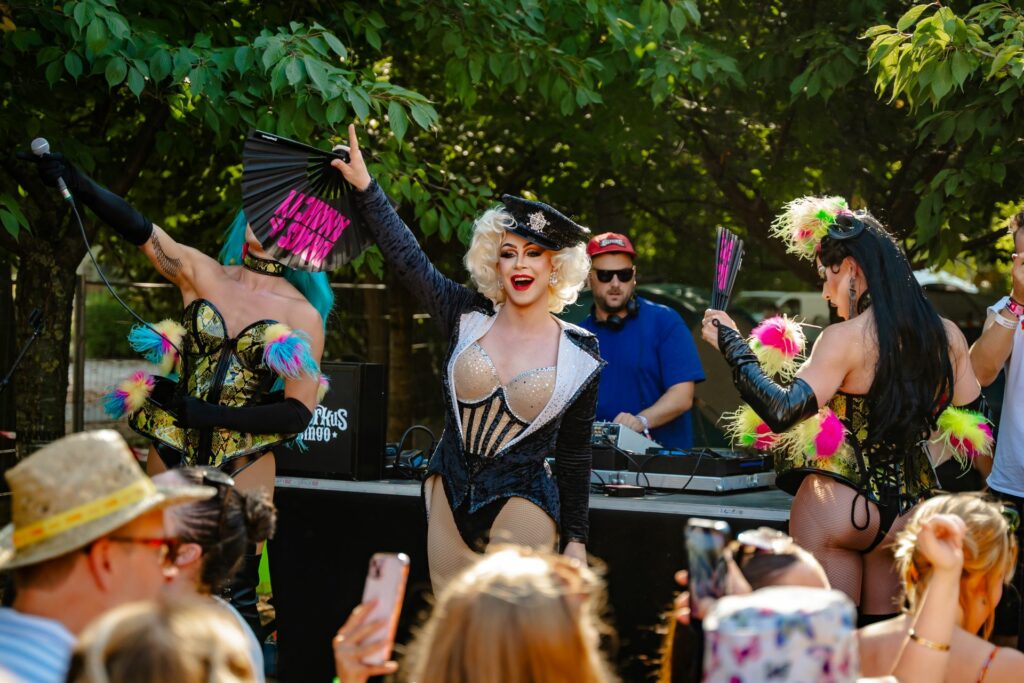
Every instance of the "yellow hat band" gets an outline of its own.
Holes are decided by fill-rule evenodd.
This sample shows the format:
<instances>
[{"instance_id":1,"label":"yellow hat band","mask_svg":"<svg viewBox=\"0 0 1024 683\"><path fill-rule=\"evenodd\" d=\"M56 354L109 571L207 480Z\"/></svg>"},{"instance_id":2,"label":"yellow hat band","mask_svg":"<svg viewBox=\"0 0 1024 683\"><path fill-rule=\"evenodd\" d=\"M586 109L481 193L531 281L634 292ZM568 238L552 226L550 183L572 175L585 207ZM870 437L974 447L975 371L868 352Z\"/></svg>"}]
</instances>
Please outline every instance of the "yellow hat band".
<instances>
[{"instance_id":1,"label":"yellow hat band","mask_svg":"<svg viewBox=\"0 0 1024 683\"><path fill-rule=\"evenodd\" d=\"M105 496L20 528L16 528L13 534L13 542L16 549L20 550L31 545L114 513L119 510L135 504L148 497L157 495L156 486L147 478L142 478L134 483Z\"/></svg>"}]
</instances>

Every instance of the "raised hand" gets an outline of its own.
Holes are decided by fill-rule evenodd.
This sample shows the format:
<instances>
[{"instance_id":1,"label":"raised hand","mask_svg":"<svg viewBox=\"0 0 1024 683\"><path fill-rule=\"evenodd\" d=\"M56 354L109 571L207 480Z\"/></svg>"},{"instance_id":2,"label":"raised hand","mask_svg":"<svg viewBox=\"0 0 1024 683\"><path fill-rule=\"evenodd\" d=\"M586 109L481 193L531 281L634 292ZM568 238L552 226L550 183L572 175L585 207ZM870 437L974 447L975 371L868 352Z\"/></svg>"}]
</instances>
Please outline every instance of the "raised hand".
<instances>
[{"instance_id":1,"label":"raised hand","mask_svg":"<svg viewBox=\"0 0 1024 683\"><path fill-rule=\"evenodd\" d=\"M964 559L963 552L963 542L966 529L966 524L960 517L952 515L937 515L923 524L917 540L917 549L921 556L933 566L936 572L955 572L958 576L962 569Z\"/></svg>"},{"instance_id":2,"label":"raised hand","mask_svg":"<svg viewBox=\"0 0 1024 683\"><path fill-rule=\"evenodd\" d=\"M391 674L399 668L395 661L389 661L379 665L365 664L362 660L380 650L382 644L375 637L388 626L384 620L366 622L375 602L370 602L356 607L332 641L337 677L340 683L365 683L370 677Z\"/></svg>"},{"instance_id":3,"label":"raised hand","mask_svg":"<svg viewBox=\"0 0 1024 683\"><path fill-rule=\"evenodd\" d=\"M350 124L348 128L349 138L349 145L347 150L351 161L347 163L339 159L331 161L332 166L339 170L347 181L359 191L365 191L371 183L371 178L360 150L354 124Z\"/></svg>"}]
</instances>

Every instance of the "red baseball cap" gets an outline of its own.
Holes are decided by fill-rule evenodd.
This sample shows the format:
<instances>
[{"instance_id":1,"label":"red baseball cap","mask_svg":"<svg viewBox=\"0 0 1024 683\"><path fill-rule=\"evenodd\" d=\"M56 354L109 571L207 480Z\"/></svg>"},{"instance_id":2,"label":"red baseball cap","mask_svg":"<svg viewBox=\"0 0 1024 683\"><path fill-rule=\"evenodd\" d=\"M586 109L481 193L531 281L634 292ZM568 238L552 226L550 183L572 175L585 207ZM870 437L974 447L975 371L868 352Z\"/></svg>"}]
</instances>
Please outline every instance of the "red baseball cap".
<instances>
[{"instance_id":1,"label":"red baseball cap","mask_svg":"<svg viewBox=\"0 0 1024 683\"><path fill-rule=\"evenodd\" d=\"M624 235L617 233L608 232L592 237L587 246L587 254L592 257L598 255L610 253L625 253L635 257L636 253L629 239Z\"/></svg>"}]
</instances>

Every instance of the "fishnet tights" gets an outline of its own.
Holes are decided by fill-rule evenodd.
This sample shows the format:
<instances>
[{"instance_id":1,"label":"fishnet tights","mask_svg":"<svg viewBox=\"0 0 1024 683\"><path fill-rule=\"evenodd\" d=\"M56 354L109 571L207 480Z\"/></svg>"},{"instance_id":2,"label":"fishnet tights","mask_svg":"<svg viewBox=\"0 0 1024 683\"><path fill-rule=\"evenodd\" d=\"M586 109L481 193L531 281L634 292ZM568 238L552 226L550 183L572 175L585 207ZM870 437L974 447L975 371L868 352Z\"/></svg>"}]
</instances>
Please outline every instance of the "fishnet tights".
<instances>
[{"instance_id":1,"label":"fishnet tights","mask_svg":"<svg viewBox=\"0 0 1024 683\"><path fill-rule=\"evenodd\" d=\"M433 476L425 483L428 518L428 535L427 542L429 568L434 595L438 595L451 580L479 559L480 555L471 550L459 534L443 485L438 476ZM557 531L554 521L538 506L520 497L510 497L498 514L492 527L489 548L494 545L513 543L549 551L556 550Z\"/></svg>"},{"instance_id":2,"label":"fishnet tights","mask_svg":"<svg viewBox=\"0 0 1024 683\"><path fill-rule=\"evenodd\" d=\"M832 587L846 593L858 606L862 614L886 614L898 611L898 597L899 579L895 572L891 544L899 530L903 528L912 511L896 519L888 531L884 540L868 553L862 552L873 543L882 520L877 506L858 494L854 489L831 478L819 475L809 475L803 481L794 499L790 515L790 532L796 542L815 556L823 566Z\"/></svg>"}]
</instances>

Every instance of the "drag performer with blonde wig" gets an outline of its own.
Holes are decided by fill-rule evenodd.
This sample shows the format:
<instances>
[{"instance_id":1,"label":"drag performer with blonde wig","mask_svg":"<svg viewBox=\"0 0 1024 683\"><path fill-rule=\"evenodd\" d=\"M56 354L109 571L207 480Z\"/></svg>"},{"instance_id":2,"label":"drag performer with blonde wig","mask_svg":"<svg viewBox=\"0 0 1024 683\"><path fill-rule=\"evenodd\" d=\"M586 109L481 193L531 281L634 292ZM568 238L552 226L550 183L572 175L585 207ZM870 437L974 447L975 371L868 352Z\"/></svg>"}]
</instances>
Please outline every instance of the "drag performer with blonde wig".
<instances>
[{"instance_id":1,"label":"drag performer with blonde wig","mask_svg":"<svg viewBox=\"0 0 1024 683\"><path fill-rule=\"evenodd\" d=\"M822 281L822 295L844 320L825 329L791 382L780 384L759 364L757 352L736 330L735 324L723 311L707 310L702 326L703 338L720 350L732 368L734 383L764 428L756 430L762 443L782 443L789 447L776 455L777 485L794 495L789 528L794 540L821 561L832 585L850 595L867 621L895 612L898 579L894 572L891 542L914 506L938 485L927 447L953 444L962 459L991 451L991 430L977 414L944 409L977 401L981 391L970 364L964 336L954 324L939 317L915 279L906 256L890 234L866 211L851 212L840 197L808 197L791 202L775 224L775 234L786 241L790 252L815 262ZM936 464L952 450L936 447ZM952 431L947 428L950 421L959 423Z\"/></svg>"},{"instance_id":2,"label":"drag performer with blonde wig","mask_svg":"<svg viewBox=\"0 0 1024 683\"><path fill-rule=\"evenodd\" d=\"M566 554L585 560L588 520L591 437L601 362L593 335L552 315L575 300L590 267L584 248L588 231L545 204L505 195L502 206L485 212L476 222L465 263L478 290L462 286L437 271L368 172L360 153L354 127L350 127L351 163L333 162L357 191L357 205L394 273L441 326L450 343L442 371L447 415L440 443L430 460L423 494L428 516L428 553L435 594L493 541L552 549L561 537ZM557 479L545 459L555 457Z\"/></svg>"}]
</instances>

